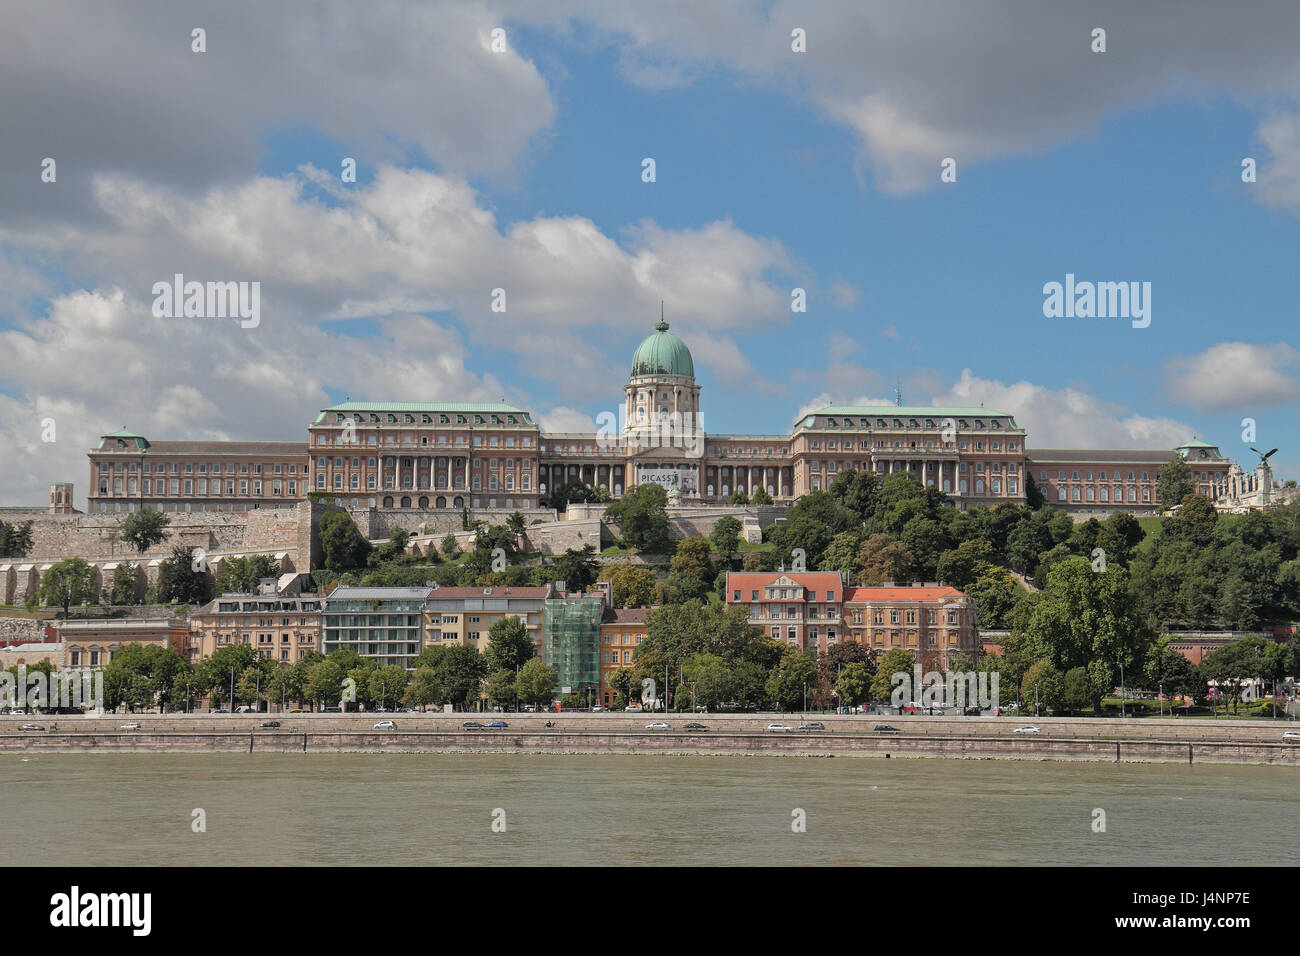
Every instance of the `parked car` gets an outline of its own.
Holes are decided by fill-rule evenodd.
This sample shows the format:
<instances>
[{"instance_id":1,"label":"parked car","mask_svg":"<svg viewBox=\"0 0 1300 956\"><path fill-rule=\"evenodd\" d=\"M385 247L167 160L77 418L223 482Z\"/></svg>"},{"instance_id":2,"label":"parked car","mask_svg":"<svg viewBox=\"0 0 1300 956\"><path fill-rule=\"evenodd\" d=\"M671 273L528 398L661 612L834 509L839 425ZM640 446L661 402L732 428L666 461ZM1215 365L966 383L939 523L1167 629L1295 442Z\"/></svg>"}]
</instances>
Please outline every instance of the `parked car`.
<instances>
[{"instance_id":1,"label":"parked car","mask_svg":"<svg viewBox=\"0 0 1300 956\"><path fill-rule=\"evenodd\" d=\"M509 725L504 721L499 720L488 723L485 729L506 729Z\"/></svg>"},{"instance_id":2,"label":"parked car","mask_svg":"<svg viewBox=\"0 0 1300 956\"><path fill-rule=\"evenodd\" d=\"M1032 725L1027 725L1022 727L1014 728L1013 734L1036 735L1040 733L1040 728Z\"/></svg>"},{"instance_id":3,"label":"parked car","mask_svg":"<svg viewBox=\"0 0 1300 956\"><path fill-rule=\"evenodd\" d=\"M378 730L391 730L395 729L395 723L391 720L383 720L373 724L373 729Z\"/></svg>"},{"instance_id":4,"label":"parked car","mask_svg":"<svg viewBox=\"0 0 1300 956\"><path fill-rule=\"evenodd\" d=\"M467 721L462 724L462 730L475 730L484 729L484 725L480 722L476 721Z\"/></svg>"},{"instance_id":5,"label":"parked car","mask_svg":"<svg viewBox=\"0 0 1300 956\"><path fill-rule=\"evenodd\" d=\"M275 720L267 720L261 722L259 726L264 729L276 729L281 727L280 722Z\"/></svg>"},{"instance_id":6,"label":"parked car","mask_svg":"<svg viewBox=\"0 0 1300 956\"><path fill-rule=\"evenodd\" d=\"M294 714L300 714L304 712L301 708L297 708L289 711L289 713Z\"/></svg>"},{"instance_id":7,"label":"parked car","mask_svg":"<svg viewBox=\"0 0 1300 956\"><path fill-rule=\"evenodd\" d=\"M604 711L603 707L599 705L596 705L591 708L591 712L595 713Z\"/></svg>"},{"instance_id":8,"label":"parked car","mask_svg":"<svg viewBox=\"0 0 1300 956\"><path fill-rule=\"evenodd\" d=\"M897 728L891 725L885 724L877 724L873 727L873 731L879 733L897 733L899 732Z\"/></svg>"},{"instance_id":9,"label":"parked car","mask_svg":"<svg viewBox=\"0 0 1300 956\"><path fill-rule=\"evenodd\" d=\"M1300 732L1296 731L1285 731L1283 734L1283 742L1300 743Z\"/></svg>"},{"instance_id":10,"label":"parked car","mask_svg":"<svg viewBox=\"0 0 1300 956\"><path fill-rule=\"evenodd\" d=\"M979 716L982 712L980 707L976 706L964 708L963 714L966 716Z\"/></svg>"},{"instance_id":11,"label":"parked car","mask_svg":"<svg viewBox=\"0 0 1300 956\"><path fill-rule=\"evenodd\" d=\"M792 729L788 725L777 723L767 725L767 731L772 732L788 732Z\"/></svg>"},{"instance_id":12,"label":"parked car","mask_svg":"<svg viewBox=\"0 0 1300 956\"><path fill-rule=\"evenodd\" d=\"M138 730L142 728L139 722L128 722L123 724L118 728L121 730Z\"/></svg>"},{"instance_id":13,"label":"parked car","mask_svg":"<svg viewBox=\"0 0 1300 956\"><path fill-rule=\"evenodd\" d=\"M672 729L668 723L661 721L655 721L646 725L646 730L665 730Z\"/></svg>"},{"instance_id":14,"label":"parked car","mask_svg":"<svg viewBox=\"0 0 1300 956\"><path fill-rule=\"evenodd\" d=\"M251 706L247 705L241 705L236 708L236 713L251 713L255 711Z\"/></svg>"},{"instance_id":15,"label":"parked car","mask_svg":"<svg viewBox=\"0 0 1300 956\"><path fill-rule=\"evenodd\" d=\"M707 732L709 728L705 724L695 722L685 724L683 730L690 732Z\"/></svg>"},{"instance_id":16,"label":"parked car","mask_svg":"<svg viewBox=\"0 0 1300 956\"><path fill-rule=\"evenodd\" d=\"M45 731L45 726L33 723L24 723L19 729L22 731Z\"/></svg>"},{"instance_id":17,"label":"parked car","mask_svg":"<svg viewBox=\"0 0 1300 956\"><path fill-rule=\"evenodd\" d=\"M799 731L824 731L826 728L822 722L811 722L801 723L798 728Z\"/></svg>"},{"instance_id":18,"label":"parked car","mask_svg":"<svg viewBox=\"0 0 1300 956\"><path fill-rule=\"evenodd\" d=\"M625 712L642 712L644 708L640 705L629 705L624 708Z\"/></svg>"}]
</instances>

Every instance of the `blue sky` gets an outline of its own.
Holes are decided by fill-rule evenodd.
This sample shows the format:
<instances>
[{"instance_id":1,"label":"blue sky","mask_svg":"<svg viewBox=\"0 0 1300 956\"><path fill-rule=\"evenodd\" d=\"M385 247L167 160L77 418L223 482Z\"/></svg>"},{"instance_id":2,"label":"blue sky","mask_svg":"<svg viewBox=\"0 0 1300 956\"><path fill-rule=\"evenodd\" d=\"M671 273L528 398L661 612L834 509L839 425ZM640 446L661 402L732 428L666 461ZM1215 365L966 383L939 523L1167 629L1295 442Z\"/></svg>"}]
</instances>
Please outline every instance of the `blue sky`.
<instances>
[{"instance_id":1,"label":"blue sky","mask_svg":"<svg viewBox=\"0 0 1300 956\"><path fill-rule=\"evenodd\" d=\"M104 7L103 41L80 54L122 77L102 104L83 74L55 78L48 105L15 121L27 151L0 155L29 179L33 156L60 155L60 185L1 191L0 261L9 291L0 297L0 397L26 454L0 496L30 496L65 472L80 478L85 444L122 423L156 437L300 438L314 409L336 398L507 399L533 409L550 428L573 428L618 404L631 352L657 319L658 300L695 355L709 431L782 433L807 406L891 396L897 381L909 402L981 402L1018 415L1034 446L1169 447L1195 432L1247 463L1240 422L1252 417L1284 475L1300 472L1293 277L1300 194L1300 126L1290 21L1263 14L1247 25L1200 6L1167 49L1146 45L1163 20L1104 3L1113 51L1087 51L1087 19L1000 3L1021 18L1031 46L1013 47L997 24L945 23L891 4L845 5L838 21L820 4L717 2L701 15L571 2L550 15L516 4L442 7L437 16L402 3L323 30L316 60L289 44L292 16L214 27L206 60L173 39L203 15L161 8L143 33L122 7ZM178 272L221 280L263 277L268 321L240 339L224 327L158 326L147 315L151 280ZM1069 273L1081 280L1151 282L1152 321L1044 318L1042 286ZM125 367L151 398L144 408L115 396L103 366ZM115 39L158 62L156 75L104 59ZM44 449L23 429L60 415L69 444ZM810 24L807 60L783 52L789 23ZM60 39L69 23L33 16L31 46ZM482 307L497 284L513 297L506 318ZM1217 57L1180 38L1220 30ZM505 56L484 47L491 25L508 30ZM340 157L357 157L358 182L338 183ZM808 313L789 312L791 287L809 289ZM957 159L957 183L939 183L939 159ZM1261 181L1242 183L1240 161L1256 157ZM656 160L657 182L640 181L645 156ZM92 113L113 115L112 130L96 130Z\"/></svg>"}]
</instances>

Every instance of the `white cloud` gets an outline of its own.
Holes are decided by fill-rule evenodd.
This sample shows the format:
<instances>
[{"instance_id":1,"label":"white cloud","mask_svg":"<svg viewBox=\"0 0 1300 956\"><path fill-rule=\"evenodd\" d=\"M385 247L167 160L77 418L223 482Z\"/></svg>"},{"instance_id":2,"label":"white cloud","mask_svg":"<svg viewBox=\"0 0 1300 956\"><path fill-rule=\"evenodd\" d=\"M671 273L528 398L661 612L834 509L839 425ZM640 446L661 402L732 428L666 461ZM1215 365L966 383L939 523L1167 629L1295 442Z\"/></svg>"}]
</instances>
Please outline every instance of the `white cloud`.
<instances>
[{"instance_id":1,"label":"white cloud","mask_svg":"<svg viewBox=\"0 0 1300 956\"><path fill-rule=\"evenodd\" d=\"M1155 418L1134 413L1123 405L1074 388L1052 389L1026 381L1005 384L998 380L978 378L965 368L959 378L946 391L933 395L932 402L939 405L983 406L1014 416L1018 425L1026 429L1028 449L1059 448L1172 449L1192 435L1192 428L1188 424L1166 417Z\"/></svg>"},{"instance_id":2,"label":"white cloud","mask_svg":"<svg viewBox=\"0 0 1300 956\"><path fill-rule=\"evenodd\" d=\"M596 422L592 416L580 410L565 406L557 406L543 412L537 412L534 417L543 432L548 434L563 433L573 433L594 434L597 430Z\"/></svg>"},{"instance_id":3,"label":"white cloud","mask_svg":"<svg viewBox=\"0 0 1300 956\"><path fill-rule=\"evenodd\" d=\"M1300 214L1300 114L1274 116L1261 123L1256 132L1256 137L1265 149L1267 155L1257 158L1257 183L1246 187L1257 191L1259 198L1268 205Z\"/></svg>"},{"instance_id":4,"label":"white cloud","mask_svg":"<svg viewBox=\"0 0 1300 956\"><path fill-rule=\"evenodd\" d=\"M466 368L467 350L456 332L418 315L383 319L378 337L357 338L304 322L243 330L230 320L153 318L148 303L134 299L119 288L75 292L54 298L48 317L0 333L0 376L18 396L0 396L0 439L10 451L0 485L4 501L43 501L50 482L72 480L84 503L88 451L103 433L125 426L155 439L305 440L306 426L327 403L326 384L348 384L355 399L496 401L513 393L492 376L477 375ZM57 441L41 442L42 422L54 418Z\"/></svg>"},{"instance_id":5,"label":"white cloud","mask_svg":"<svg viewBox=\"0 0 1300 956\"><path fill-rule=\"evenodd\" d=\"M1295 79L1300 60L1300 23L1287 0L1260 2L1247 17L1229 5L1211 2L1101 0L1085 5L993 0L976 5L959 0L921 4L854 0L809 4L801 0L718 0L705 4L597 4L582 0L555 0L541 8L524 3L513 8L515 16L542 25L578 20L606 33L620 48L624 76L652 90L694 82L726 70L811 103L857 136L860 163L884 190L899 193L939 185L939 161L948 156L958 160L959 177L977 163L1051 147L1094 132L1108 115L1221 87L1243 98L1300 95ZM1108 29L1108 53L1091 53L1091 30L1101 23ZM807 31L807 53L792 53L790 32L795 25Z\"/></svg>"},{"instance_id":6,"label":"white cloud","mask_svg":"<svg viewBox=\"0 0 1300 956\"><path fill-rule=\"evenodd\" d=\"M1284 370L1300 365L1300 351L1283 341L1267 345L1256 345L1240 342L1218 343L1198 355L1173 357L1165 363L1165 390L1176 400L1206 411L1229 409L1249 412L1252 408L1300 401L1300 379Z\"/></svg>"}]
</instances>

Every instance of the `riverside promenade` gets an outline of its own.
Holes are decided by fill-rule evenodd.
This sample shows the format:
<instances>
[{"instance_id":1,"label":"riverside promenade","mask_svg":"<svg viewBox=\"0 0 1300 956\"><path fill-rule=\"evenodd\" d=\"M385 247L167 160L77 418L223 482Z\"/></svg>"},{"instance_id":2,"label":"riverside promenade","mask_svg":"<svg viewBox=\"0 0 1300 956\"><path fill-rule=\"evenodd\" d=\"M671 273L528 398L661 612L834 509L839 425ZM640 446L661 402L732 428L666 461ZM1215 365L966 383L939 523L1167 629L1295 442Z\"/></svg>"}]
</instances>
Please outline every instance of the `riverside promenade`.
<instances>
[{"instance_id":1,"label":"riverside promenade","mask_svg":"<svg viewBox=\"0 0 1300 956\"><path fill-rule=\"evenodd\" d=\"M0 753L76 752L475 753L856 756L890 759L919 757L1197 764L1265 764L1300 767L1300 742L1285 741L1283 731L1300 729L1300 722L1264 720L964 717L761 714L700 714L598 713L489 714L445 713L115 715L111 716L0 716ZM464 729L465 721L506 721L505 729ZM823 723L825 730L798 731L804 720ZM649 730L645 725L662 719L669 730ZM1038 726L1039 734L1016 734L1016 728ZM374 729L377 722L392 719L395 729ZM687 731L686 723L704 723L706 731ZM38 723L44 730L21 731L23 723ZM790 731L768 731L770 724L786 724ZM279 728L259 727L266 720L279 721ZM874 729L881 724L896 728L896 733ZM126 723L139 723L140 729L121 729Z\"/></svg>"}]
</instances>

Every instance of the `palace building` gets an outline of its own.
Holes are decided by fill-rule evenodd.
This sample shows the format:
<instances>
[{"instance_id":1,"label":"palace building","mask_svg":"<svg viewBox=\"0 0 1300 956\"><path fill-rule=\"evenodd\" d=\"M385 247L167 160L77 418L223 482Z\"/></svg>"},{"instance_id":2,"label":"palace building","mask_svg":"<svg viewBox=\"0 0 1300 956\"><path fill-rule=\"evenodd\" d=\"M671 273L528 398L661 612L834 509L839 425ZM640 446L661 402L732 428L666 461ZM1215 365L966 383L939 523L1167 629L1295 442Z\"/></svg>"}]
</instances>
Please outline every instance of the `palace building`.
<instances>
[{"instance_id":1,"label":"palace building","mask_svg":"<svg viewBox=\"0 0 1300 956\"><path fill-rule=\"evenodd\" d=\"M104 435L90 457L89 513L128 512L144 507L173 512L240 511L291 506L311 492L328 493L355 507L404 510L479 509L529 510L544 507L549 495L575 482L619 497L638 483L659 482L679 504L723 504L739 491L751 499L761 489L778 505L827 487L846 468L886 475L904 470L946 494L959 507L1024 503L1030 475L1049 503L1078 515L1156 512L1156 473L1173 450L1030 449L1026 432L1009 412L978 407L892 405L830 406L800 415L783 434L707 434L703 427L703 399L689 348L662 320L634 351L617 423L607 412L596 433L544 433L529 411L504 403L348 401L324 408L307 427L306 442L154 441L125 429ZM1200 492L1211 494L1229 487L1233 462L1212 445L1193 440L1175 450L1191 464Z\"/></svg>"}]
</instances>

